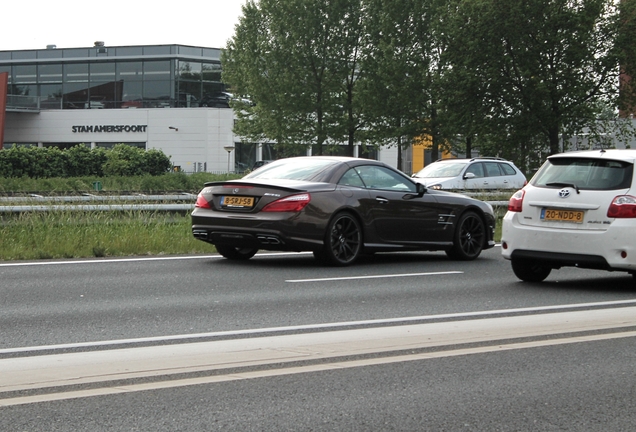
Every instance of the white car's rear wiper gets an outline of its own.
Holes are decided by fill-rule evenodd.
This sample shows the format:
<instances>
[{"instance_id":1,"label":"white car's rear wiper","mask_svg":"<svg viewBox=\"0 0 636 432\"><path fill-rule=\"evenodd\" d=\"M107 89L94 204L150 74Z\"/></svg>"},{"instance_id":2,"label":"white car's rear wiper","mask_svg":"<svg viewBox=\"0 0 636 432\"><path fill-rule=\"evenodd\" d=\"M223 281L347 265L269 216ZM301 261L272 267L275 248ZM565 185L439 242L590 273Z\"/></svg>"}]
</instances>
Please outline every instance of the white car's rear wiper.
<instances>
[{"instance_id":1,"label":"white car's rear wiper","mask_svg":"<svg viewBox=\"0 0 636 432\"><path fill-rule=\"evenodd\" d=\"M579 193L580 195L580 191L577 185L573 183L559 182L552 182L550 183L546 183L546 186L565 187L571 187L575 189L578 195Z\"/></svg>"}]
</instances>

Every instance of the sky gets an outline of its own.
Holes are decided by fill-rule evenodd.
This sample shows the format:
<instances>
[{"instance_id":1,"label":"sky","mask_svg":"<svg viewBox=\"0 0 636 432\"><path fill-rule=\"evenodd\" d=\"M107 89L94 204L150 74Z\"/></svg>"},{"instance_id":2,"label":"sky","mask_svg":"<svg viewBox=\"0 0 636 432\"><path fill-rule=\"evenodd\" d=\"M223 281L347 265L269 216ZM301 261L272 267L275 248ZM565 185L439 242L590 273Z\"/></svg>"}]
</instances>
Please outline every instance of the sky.
<instances>
[{"instance_id":1,"label":"sky","mask_svg":"<svg viewBox=\"0 0 636 432\"><path fill-rule=\"evenodd\" d=\"M107 46L153 45L172 44L199 46L214 48L224 48L227 42L233 35L245 0L188 0L183 3L177 2L138 0L108 0L96 3L83 0L58 0L54 1L31 2L9 1L2 5L2 24L0 28L0 50L44 49L49 45L55 45L59 48L92 47L96 41L103 41Z\"/></svg>"}]
</instances>

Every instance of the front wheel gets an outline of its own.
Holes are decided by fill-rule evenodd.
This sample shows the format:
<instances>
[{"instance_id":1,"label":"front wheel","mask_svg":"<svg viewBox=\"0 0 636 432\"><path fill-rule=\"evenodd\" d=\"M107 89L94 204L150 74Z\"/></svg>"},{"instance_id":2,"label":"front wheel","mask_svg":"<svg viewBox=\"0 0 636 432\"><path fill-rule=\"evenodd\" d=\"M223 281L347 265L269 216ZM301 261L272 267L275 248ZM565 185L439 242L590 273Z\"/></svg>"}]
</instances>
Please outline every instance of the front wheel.
<instances>
[{"instance_id":1,"label":"front wheel","mask_svg":"<svg viewBox=\"0 0 636 432\"><path fill-rule=\"evenodd\" d=\"M513 271L520 280L528 282L541 282L546 279L551 272L551 268L547 266L539 264L535 262L526 260L512 259L511 263Z\"/></svg>"},{"instance_id":2,"label":"front wheel","mask_svg":"<svg viewBox=\"0 0 636 432\"><path fill-rule=\"evenodd\" d=\"M355 217L347 213L338 213L329 224L325 236L324 245L322 249L318 251L314 251L315 258L320 262L327 265L344 266L351 264L359 258L362 248L362 233L360 224Z\"/></svg>"},{"instance_id":3,"label":"front wheel","mask_svg":"<svg viewBox=\"0 0 636 432\"><path fill-rule=\"evenodd\" d=\"M486 235L486 230L484 222L479 215L473 212L467 212L462 215L458 221L454 235L452 248L446 254L453 259L466 261L476 259L480 254L485 243Z\"/></svg>"},{"instance_id":4,"label":"front wheel","mask_svg":"<svg viewBox=\"0 0 636 432\"><path fill-rule=\"evenodd\" d=\"M232 246L224 245L214 245L219 253L226 258L232 260L248 260L254 256L258 250L253 248L244 248Z\"/></svg>"}]
</instances>

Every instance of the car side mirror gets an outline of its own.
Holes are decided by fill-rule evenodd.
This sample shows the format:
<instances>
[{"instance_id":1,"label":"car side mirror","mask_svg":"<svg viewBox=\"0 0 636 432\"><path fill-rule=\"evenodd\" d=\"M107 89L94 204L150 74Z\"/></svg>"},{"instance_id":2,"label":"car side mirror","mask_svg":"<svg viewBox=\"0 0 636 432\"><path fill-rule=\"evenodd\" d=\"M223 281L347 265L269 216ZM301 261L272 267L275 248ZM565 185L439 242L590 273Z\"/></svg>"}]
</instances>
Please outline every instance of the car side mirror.
<instances>
[{"instance_id":1,"label":"car side mirror","mask_svg":"<svg viewBox=\"0 0 636 432\"><path fill-rule=\"evenodd\" d=\"M471 172L468 172L464 174L463 178L466 179L471 179L476 178L476 176L475 174Z\"/></svg>"},{"instance_id":2,"label":"car side mirror","mask_svg":"<svg viewBox=\"0 0 636 432\"><path fill-rule=\"evenodd\" d=\"M412 194L410 193L403 196L403 199L410 200L408 199L418 198L422 197L426 192L427 190L426 186L420 183L416 183L416 194Z\"/></svg>"},{"instance_id":3,"label":"car side mirror","mask_svg":"<svg viewBox=\"0 0 636 432\"><path fill-rule=\"evenodd\" d=\"M422 197L426 192L427 190L426 186L420 183L417 183L417 195L418 197Z\"/></svg>"}]
</instances>

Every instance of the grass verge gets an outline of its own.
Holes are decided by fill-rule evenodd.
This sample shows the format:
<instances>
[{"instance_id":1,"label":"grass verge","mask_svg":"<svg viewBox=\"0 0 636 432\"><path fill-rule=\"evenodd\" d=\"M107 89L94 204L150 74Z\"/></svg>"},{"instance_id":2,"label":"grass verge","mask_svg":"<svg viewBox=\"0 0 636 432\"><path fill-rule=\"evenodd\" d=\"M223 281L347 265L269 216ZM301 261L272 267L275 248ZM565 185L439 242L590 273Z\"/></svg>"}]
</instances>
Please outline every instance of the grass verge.
<instances>
[{"instance_id":1,"label":"grass verge","mask_svg":"<svg viewBox=\"0 0 636 432\"><path fill-rule=\"evenodd\" d=\"M6 261L19 260L60 259L99 257L169 255L211 253L216 252L214 247L193 237L191 231L191 222L189 214L182 214L159 212L79 212L64 211L43 213L24 213L3 218L0 227L0 260ZM494 240L499 241L501 237L501 218L499 216Z\"/></svg>"},{"instance_id":2,"label":"grass verge","mask_svg":"<svg viewBox=\"0 0 636 432\"><path fill-rule=\"evenodd\" d=\"M161 212L51 212L49 213L25 213L4 218L0 227L0 260L26 260L125 256L160 255L210 253L215 251L213 246L195 239L191 232L191 223L189 214L169 214Z\"/></svg>"},{"instance_id":3,"label":"grass verge","mask_svg":"<svg viewBox=\"0 0 636 432\"><path fill-rule=\"evenodd\" d=\"M0 215L0 261L17 260L58 259L127 256L191 254L216 252L212 245L195 239L192 235L190 214L140 211L116 212L82 212L81 211L32 212ZM124 192L159 193L170 191L197 193L206 181L218 181L241 177L236 174L224 174L218 175L206 173L185 174L181 173L169 173L162 176L118 177L106 178L36 179L23 178L19 179L0 178L0 196L12 196L36 192L51 196L69 193L95 193L92 183L99 182L102 187L101 194L120 194ZM495 193L473 193L473 197L488 201L508 200L510 192ZM494 209L498 220L494 240L499 241L501 237L501 219L505 213L505 207L499 206Z\"/></svg>"}]
</instances>

